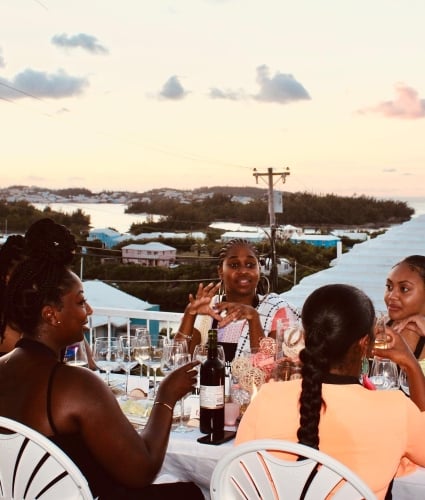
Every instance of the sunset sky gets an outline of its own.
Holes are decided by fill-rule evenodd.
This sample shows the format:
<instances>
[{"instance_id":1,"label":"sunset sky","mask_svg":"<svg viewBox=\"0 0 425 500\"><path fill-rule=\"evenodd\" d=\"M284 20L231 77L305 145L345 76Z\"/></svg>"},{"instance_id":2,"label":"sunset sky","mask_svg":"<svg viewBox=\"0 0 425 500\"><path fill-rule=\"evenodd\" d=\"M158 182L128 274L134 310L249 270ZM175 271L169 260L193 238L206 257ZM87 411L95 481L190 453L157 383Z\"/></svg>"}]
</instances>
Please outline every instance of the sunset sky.
<instances>
[{"instance_id":1,"label":"sunset sky","mask_svg":"<svg viewBox=\"0 0 425 500\"><path fill-rule=\"evenodd\" d=\"M164 187L187 189L203 186L256 186L253 169L265 173L270 166L277 173L289 167L292 174L276 188L291 191L401 198L425 195L425 55L425 1L417 0L137 0L2 0L0 7L0 56L1 188L17 184L54 188L85 187L95 192L106 189L143 191ZM258 187L266 186L261 178Z\"/></svg>"}]
</instances>

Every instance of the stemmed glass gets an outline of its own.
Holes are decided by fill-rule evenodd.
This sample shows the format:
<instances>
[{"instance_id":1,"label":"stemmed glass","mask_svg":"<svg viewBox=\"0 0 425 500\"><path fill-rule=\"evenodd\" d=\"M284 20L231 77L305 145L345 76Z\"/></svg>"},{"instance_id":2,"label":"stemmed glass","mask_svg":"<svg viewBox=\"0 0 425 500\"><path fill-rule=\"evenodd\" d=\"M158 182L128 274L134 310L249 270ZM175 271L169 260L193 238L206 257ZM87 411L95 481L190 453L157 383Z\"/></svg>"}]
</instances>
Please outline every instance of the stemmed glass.
<instances>
[{"instance_id":1,"label":"stemmed glass","mask_svg":"<svg viewBox=\"0 0 425 500\"><path fill-rule=\"evenodd\" d=\"M140 365L140 372L141 382L143 379L143 366L148 359L150 359L151 339L150 335L146 333L142 334L144 335L136 335L136 342L135 350L134 354L135 358ZM147 392L149 392L149 382L150 378L149 373L149 369L147 366L147 375L146 373L147 381ZM137 334L138 330L136 330L136 334Z\"/></svg>"},{"instance_id":2,"label":"stemmed glass","mask_svg":"<svg viewBox=\"0 0 425 500\"><path fill-rule=\"evenodd\" d=\"M180 412L179 425L173 429L173 432L189 432L194 430L190 427L184 423L185 410L184 406L184 402L187 394L180 399ZM191 360L191 355L188 353L178 353L175 355L174 370L190 362Z\"/></svg>"},{"instance_id":3,"label":"stemmed glass","mask_svg":"<svg viewBox=\"0 0 425 500\"><path fill-rule=\"evenodd\" d=\"M137 338L134 336L124 335L119 337L119 342L118 355L120 367L124 370L126 375L125 384L125 392L124 399L128 399L128 384L130 371L138 364L138 360L135 357L135 353L137 342Z\"/></svg>"},{"instance_id":4,"label":"stemmed glass","mask_svg":"<svg viewBox=\"0 0 425 500\"><path fill-rule=\"evenodd\" d=\"M163 338L158 338L156 345L151 345L150 352L150 357L144 361L148 368L148 369L152 369L154 374L153 387L152 393L149 393L149 399L155 399L157 386L157 372L161 365L162 358L163 354L164 342Z\"/></svg>"},{"instance_id":5,"label":"stemmed glass","mask_svg":"<svg viewBox=\"0 0 425 500\"><path fill-rule=\"evenodd\" d=\"M81 342L67 346L65 352L63 360L66 364L75 366L88 367L88 359L86 350L84 340Z\"/></svg>"},{"instance_id":6,"label":"stemmed glass","mask_svg":"<svg viewBox=\"0 0 425 500\"><path fill-rule=\"evenodd\" d=\"M399 378L397 366L393 361L375 356L373 360L372 365L370 376L370 379L378 391L379 390L395 389L399 387Z\"/></svg>"},{"instance_id":7,"label":"stemmed glass","mask_svg":"<svg viewBox=\"0 0 425 500\"><path fill-rule=\"evenodd\" d=\"M118 340L113 338L102 337L95 339L94 350L93 356L97 366L101 370L106 372L106 382L109 387L110 384L110 373L111 371L119 369L118 352Z\"/></svg>"}]
</instances>

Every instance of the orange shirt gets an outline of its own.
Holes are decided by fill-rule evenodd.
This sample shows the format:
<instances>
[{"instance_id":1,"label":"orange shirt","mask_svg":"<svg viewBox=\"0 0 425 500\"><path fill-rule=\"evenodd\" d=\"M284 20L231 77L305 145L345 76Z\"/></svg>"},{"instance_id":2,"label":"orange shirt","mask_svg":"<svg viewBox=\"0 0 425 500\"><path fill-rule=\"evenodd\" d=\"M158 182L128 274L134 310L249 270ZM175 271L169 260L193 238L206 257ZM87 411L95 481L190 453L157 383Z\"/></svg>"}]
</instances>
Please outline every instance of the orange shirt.
<instances>
[{"instance_id":1,"label":"orange shirt","mask_svg":"<svg viewBox=\"0 0 425 500\"><path fill-rule=\"evenodd\" d=\"M378 499L384 499L389 483L397 472L401 460L404 456L418 465L425 466L425 412L421 412L412 401L400 391L370 391L357 384L338 385L330 384L323 384L322 394L327 406L321 417L319 426L320 450L339 460L360 476L376 494ZM301 390L301 379L284 382L271 381L263 386L246 411L239 426L235 442L237 444L255 439L282 439L298 442L296 434L299 425L299 397Z\"/></svg>"}]
</instances>

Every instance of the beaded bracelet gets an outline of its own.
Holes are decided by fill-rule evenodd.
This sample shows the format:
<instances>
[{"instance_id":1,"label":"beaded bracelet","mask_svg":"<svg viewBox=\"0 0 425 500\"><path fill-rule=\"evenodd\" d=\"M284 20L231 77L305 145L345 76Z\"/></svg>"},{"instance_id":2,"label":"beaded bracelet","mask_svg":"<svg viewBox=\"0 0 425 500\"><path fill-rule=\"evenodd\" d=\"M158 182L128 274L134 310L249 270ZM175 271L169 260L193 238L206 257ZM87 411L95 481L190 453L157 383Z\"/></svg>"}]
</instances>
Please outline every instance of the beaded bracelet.
<instances>
[{"instance_id":1,"label":"beaded bracelet","mask_svg":"<svg viewBox=\"0 0 425 500\"><path fill-rule=\"evenodd\" d=\"M184 332L179 331L175 333L177 334L175 335L179 335L183 337L189 341L191 341L193 336L194 335L189 335L182 333Z\"/></svg>"},{"instance_id":2,"label":"beaded bracelet","mask_svg":"<svg viewBox=\"0 0 425 500\"><path fill-rule=\"evenodd\" d=\"M171 406L167 403L159 401L155 401L154 404L155 405L161 405L167 408L172 412L173 412L173 407Z\"/></svg>"}]
</instances>

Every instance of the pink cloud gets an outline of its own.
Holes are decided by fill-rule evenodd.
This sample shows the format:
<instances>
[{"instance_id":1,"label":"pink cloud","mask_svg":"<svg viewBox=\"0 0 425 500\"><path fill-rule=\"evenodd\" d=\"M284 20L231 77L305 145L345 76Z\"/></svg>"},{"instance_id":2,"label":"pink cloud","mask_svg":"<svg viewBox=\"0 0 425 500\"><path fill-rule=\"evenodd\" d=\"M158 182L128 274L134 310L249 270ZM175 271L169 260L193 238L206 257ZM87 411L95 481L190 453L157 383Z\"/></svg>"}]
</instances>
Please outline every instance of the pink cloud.
<instances>
[{"instance_id":1,"label":"pink cloud","mask_svg":"<svg viewBox=\"0 0 425 500\"><path fill-rule=\"evenodd\" d=\"M394 100L381 102L376 106L360 111L362 113L374 112L379 113L387 117L409 119L416 119L425 117L425 99L420 99L416 90L404 84L400 83L395 85L395 91L396 95Z\"/></svg>"}]
</instances>

